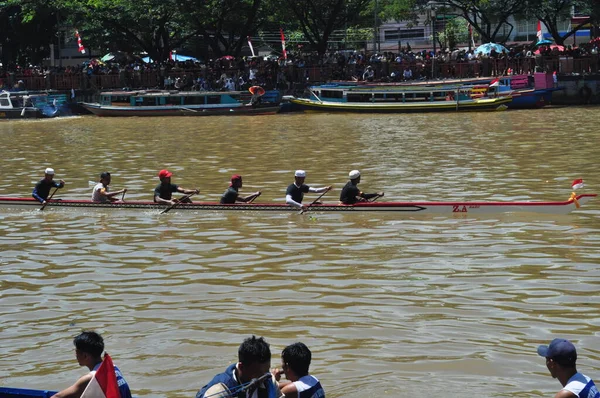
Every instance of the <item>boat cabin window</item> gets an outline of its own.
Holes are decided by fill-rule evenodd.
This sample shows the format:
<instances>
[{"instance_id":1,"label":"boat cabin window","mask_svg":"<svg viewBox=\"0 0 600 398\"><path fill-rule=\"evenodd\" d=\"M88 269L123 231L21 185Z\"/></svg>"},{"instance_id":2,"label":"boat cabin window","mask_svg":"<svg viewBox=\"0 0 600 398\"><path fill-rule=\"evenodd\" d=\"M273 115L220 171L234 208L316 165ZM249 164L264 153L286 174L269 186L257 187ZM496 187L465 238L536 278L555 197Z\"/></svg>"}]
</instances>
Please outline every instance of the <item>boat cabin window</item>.
<instances>
[{"instance_id":1,"label":"boat cabin window","mask_svg":"<svg viewBox=\"0 0 600 398\"><path fill-rule=\"evenodd\" d=\"M206 103L209 104L220 104L221 102L221 96L219 95L210 95L206 97L207 101Z\"/></svg>"},{"instance_id":2,"label":"boat cabin window","mask_svg":"<svg viewBox=\"0 0 600 398\"><path fill-rule=\"evenodd\" d=\"M5 107L9 107L10 105L10 103L8 99L6 98L0 98L0 106Z\"/></svg>"},{"instance_id":3,"label":"boat cabin window","mask_svg":"<svg viewBox=\"0 0 600 398\"><path fill-rule=\"evenodd\" d=\"M371 94L352 94L348 93L347 96L347 101L350 102L371 102L372 97Z\"/></svg>"},{"instance_id":4,"label":"boat cabin window","mask_svg":"<svg viewBox=\"0 0 600 398\"><path fill-rule=\"evenodd\" d=\"M182 100L181 102L182 97L178 96L168 96L164 98L163 99L165 104L170 105L181 105Z\"/></svg>"},{"instance_id":5,"label":"boat cabin window","mask_svg":"<svg viewBox=\"0 0 600 398\"><path fill-rule=\"evenodd\" d=\"M156 97L135 97L135 106L155 106L156 104Z\"/></svg>"},{"instance_id":6,"label":"boat cabin window","mask_svg":"<svg viewBox=\"0 0 600 398\"><path fill-rule=\"evenodd\" d=\"M187 96L189 97L184 97L184 105L201 105L205 104L205 97L203 96Z\"/></svg>"},{"instance_id":7,"label":"boat cabin window","mask_svg":"<svg viewBox=\"0 0 600 398\"><path fill-rule=\"evenodd\" d=\"M335 98L342 99L343 97L343 91L341 90L322 90L320 94L321 97L331 98Z\"/></svg>"}]
</instances>

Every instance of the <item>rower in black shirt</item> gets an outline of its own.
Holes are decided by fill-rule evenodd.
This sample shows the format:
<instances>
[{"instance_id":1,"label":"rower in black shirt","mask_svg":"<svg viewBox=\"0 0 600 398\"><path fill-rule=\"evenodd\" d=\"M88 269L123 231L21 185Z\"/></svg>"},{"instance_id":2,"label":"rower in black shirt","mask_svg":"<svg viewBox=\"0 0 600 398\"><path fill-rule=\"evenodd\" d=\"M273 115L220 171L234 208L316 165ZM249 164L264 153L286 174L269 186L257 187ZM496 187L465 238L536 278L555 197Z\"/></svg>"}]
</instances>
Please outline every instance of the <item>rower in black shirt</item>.
<instances>
[{"instance_id":1,"label":"rower in black shirt","mask_svg":"<svg viewBox=\"0 0 600 398\"><path fill-rule=\"evenodd\" d=\"M50 194L51 188L64 188L65 183L62 179L57 182L53 180L55 173L52 168L45 168L45 177L36 184L32 193L32 196L41 203L45 204L47 199Z\"/></svg>"},{"instance_id":2,"label":"rower in black shirt","mask_svg":"<svg viewBox=\"0 0 600 398\"><path fill-rule=\"evenodd\" d=\"M295 175L295 181L293 184L289 185L286 191L286 203L292 206L305 210L307 206L302 204L304 193L312 192L315 193L320 193L325 192L331 190L331 186L324 187L320 188L314 188L304 184L306 173L304 170L296 170Z\"/></svg>"},{"instance_id":3,"label":"rower in black shirt","mask_svg":"<svg viewBox=\"0 0 600 398\"><path fill-rule=\"evenodd\" d=\"M350 180L344 187L341 192L340 197L341 203L345 204L350 205L354 204L358 202L365 202L375 198L384 196L384 192L380 192L376 193L368 194L361 192L357 186L358 183L360 183L360 172L357 170L352 170L349 174Z\"/></svg>"},{"instance_id":4,"label":"rower in black shirt","mask_svg":"<svg viewBox=\"0 0 600 398\"><path fill-rule=\"evenodd\" d=\"M231 182L229 187L222 196L220 202L222 204L234 204L237 202L243 202L245 203L250 202L262 194L258 191L250 195L244 197L240 196L238 191L243 185L242 176L235 174L231 177Z\"/></svg>"}]
</instances>

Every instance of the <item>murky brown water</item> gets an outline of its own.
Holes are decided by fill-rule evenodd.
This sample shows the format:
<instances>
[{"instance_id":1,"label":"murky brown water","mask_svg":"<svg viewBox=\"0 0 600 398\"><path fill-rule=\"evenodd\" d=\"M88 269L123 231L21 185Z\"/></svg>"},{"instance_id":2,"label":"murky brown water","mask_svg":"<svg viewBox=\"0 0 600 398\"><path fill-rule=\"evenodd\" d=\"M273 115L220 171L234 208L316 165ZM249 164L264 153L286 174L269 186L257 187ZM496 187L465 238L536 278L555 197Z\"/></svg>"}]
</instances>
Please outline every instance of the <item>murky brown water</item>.
<instances>
[{"instance_id":1,"label":"murky brown water","mask_svg":"<svg viewBox=\"0 0 600 398\"><path fill-rule=\"evenodd\" d=\"M536 353L536 346L558 336L572 339L579 346L579 369L600 381L600 199L567 216L520 214L473 218L364 214L171 213L53 209L42 213L0 210L0 386L62 389L86 372L75 361L71 338L82 329L95 329L104 335L107 347L137 396L192 397L205 382L236 359L237 345L250 334L264 335L271 344L276 365L283 346L301 340L313 350L312 373L321 379L329 397L391 396L398 397L460 396L548 397L560 388ZM388 116L304 114L227 118L80 118L0 123L2 143L0 196L28 196L45 167L52 166L68 185L59 194L64 198L88 198L97 175L104 170L113 172L113 189L129 188L126 199L151 199L158 169L170 168L177 184L201 188L200 200L218 200L232 173L244 174L244 193L262 189L261 201L281 201L296 168L308 170L308 184L333 184L337 190L324 198L335 201L350 169L363 171L362 190L384 190L389 200L567 200L573 178L585 178L588 192L600 192L598 169L600 108L564 108L493 113Z\"/></svg>"}]
</instances>

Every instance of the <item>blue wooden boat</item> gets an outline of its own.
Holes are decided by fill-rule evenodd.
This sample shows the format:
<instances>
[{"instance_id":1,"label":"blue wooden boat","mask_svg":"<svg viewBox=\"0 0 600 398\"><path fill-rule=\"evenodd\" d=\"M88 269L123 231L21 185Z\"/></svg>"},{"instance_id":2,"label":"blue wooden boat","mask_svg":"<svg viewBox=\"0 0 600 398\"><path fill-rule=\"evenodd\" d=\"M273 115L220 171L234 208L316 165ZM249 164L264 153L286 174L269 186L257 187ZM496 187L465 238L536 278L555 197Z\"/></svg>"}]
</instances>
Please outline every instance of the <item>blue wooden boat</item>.
<instances>
[{"instance_id":1,"label":"blue wooden boat","mask_svg":"<svg viewBox=\"0 0 600 398\"><path fill-rule=\"evenodd\" d=\"M0 398L49 398L58 392L56 391L44 390L24 389L20 388L0 387Z\"/></svg>"},{"instance_id":2,"label":"blue wooden boat","mask_svg":"<svg viewBox=\"0 0 600 398\"><path fill-rule=\"evenodd\" d=\"M54 117L60 115L61 103L56 96L52 97L47 93L17 92L2 91L0 94L0 119L26 119L35 118Z\"/></svg>"},{"instance_id":3,"label":"blue wooden boat","mask_svg":"<svg viewBox=\"0 0 600 398\"><path fill-rule=\"evenodd\" d=\"M246 115L275 113L279 111L279 103L280 97L278 92L266 92L261 98L259 102L252 103L252 95L247 92L236 91L214 92L206 92L158 91L147 90L143 91L126 91L102 92L98 103L82 103L83 107L92 113L99 116L197 116L220 115Z\"/></svg>"}]
</instances>

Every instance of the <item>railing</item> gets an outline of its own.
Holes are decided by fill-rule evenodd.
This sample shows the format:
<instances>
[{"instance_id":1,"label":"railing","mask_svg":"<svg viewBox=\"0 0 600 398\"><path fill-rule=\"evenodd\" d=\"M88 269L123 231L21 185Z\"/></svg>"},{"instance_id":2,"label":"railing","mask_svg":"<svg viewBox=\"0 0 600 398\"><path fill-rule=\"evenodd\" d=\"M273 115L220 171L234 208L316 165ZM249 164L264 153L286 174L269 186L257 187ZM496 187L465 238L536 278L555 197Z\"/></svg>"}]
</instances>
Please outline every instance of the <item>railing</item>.
<instances>
[{"instance_id":1,"label":"railing","mask_svg":"<svg viewBox=\"0 0 600 398\"><path fill-rule=\"evenodd\" d=\"M375 74L374 81L403 81L404 69L410 69L412 76L409 80L434 78L466 78L496 76L508 74L531 74L536 71L547 72L556 72L560 74L587 74L600 73L600 64L598 55L579 58L557 56L529 58L501 59L484 59L480 61L458 62L443 62L436 60L432 67L431 60L406 63L386 62L371 64ZM0 84L7 88L11 88L22 79L21 89L34 90L96 90L119 89L124 87L137 88L159 87L164 85L164 79L169 76L173 82L177 78L188 81L188 89L197 78L210 79L213 87L220 76L210 75L206 68L173 70L161 73L157 70L139 71L122 71L116 74L95 75L58 73L41 76L9 75L0 79ZM347 65L343 68L336 65L313 66L300 68L294 65L289 65L282 68L287 86L277 80L277 72L272 72L260 82L269 88L296 88L300 86L336 80L362 80L362 74L366 65ZM238 70L233 68L225 71L228 76L237 74Z\"/></svg>"}]
</instances>

